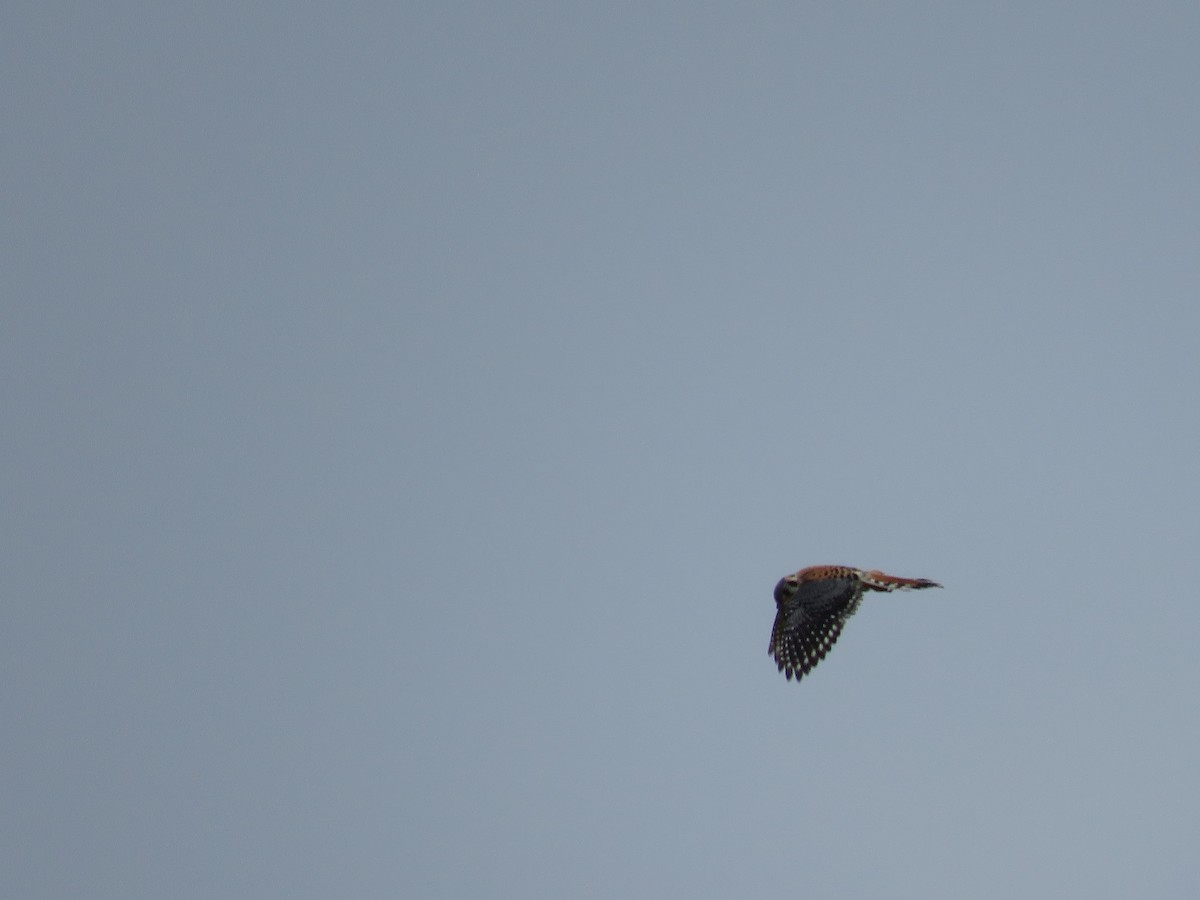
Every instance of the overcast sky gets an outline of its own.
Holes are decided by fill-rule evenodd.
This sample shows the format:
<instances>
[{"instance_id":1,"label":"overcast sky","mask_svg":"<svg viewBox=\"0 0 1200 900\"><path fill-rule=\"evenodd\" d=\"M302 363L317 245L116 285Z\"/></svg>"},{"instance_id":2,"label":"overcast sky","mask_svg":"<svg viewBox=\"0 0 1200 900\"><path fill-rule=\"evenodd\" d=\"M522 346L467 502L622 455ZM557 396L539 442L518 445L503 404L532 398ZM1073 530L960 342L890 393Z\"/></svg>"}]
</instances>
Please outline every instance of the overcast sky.
<instances>
[{"instance_id":1,"label":"overcast sky","mask_svg":"<svg viewBox=\"0 0 1200 900\"><path fill-rule=\"evenodd\" d=\"M1187 3L409 3L8 3L0 17L2 249L0 540L1 894L12 898L937 897L1195 897L1200 891L1197 547L1200 543L1200 6ZM785 680L766 653L779 576L827 562L940 580L944 591L869 596L829 657L799 684Z\"/></svg>"}]
</instances>

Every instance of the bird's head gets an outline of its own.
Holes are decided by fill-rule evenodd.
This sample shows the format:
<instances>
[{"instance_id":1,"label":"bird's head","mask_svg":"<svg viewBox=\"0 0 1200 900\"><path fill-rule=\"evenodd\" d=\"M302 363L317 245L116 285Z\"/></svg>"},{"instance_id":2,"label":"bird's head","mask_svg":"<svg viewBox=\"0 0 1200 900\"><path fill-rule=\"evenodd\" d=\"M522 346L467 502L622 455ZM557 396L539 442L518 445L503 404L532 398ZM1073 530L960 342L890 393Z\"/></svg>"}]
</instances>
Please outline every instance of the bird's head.
<instances>
[{"instance_id":1,"label":"bird's head","mask_svg":"<svg viewBox=\"0 0 1200 900\"><path fill-rule=\"evenodd\" d=\"M775 588L774 592L774 596L777 606L781 605L784 601L794 595L798 589L799 585L799 580L795 574L791 574L780 579Z\"/></svg>"}]
</instances>

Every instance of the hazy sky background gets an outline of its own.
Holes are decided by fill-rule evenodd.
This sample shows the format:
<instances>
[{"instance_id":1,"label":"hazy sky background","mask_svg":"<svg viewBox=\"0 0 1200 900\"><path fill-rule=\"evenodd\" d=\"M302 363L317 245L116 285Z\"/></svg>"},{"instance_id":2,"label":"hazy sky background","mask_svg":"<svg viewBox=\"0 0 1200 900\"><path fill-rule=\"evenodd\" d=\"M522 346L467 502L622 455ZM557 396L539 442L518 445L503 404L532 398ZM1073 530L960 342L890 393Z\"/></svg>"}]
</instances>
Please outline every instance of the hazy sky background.
<instances>
[{"instance_id":1,"label":"hazy sky background","mask_svg":"<svg viewBox=\"0 0 1200 900\"><path fill-rule=\"evenodd\" d=\"M17 898L642 897L1195 897L1200 891L1197 547L1200 543L1200 6L1189 3L706 3L15 3L0 12L3 244L0 698L3 725L0 895ZM799 685L785 681L766 654L777 578L814 563L842 563L937 579L945 591L870 597L829 658Z\"/></svg>"}]
</instances>

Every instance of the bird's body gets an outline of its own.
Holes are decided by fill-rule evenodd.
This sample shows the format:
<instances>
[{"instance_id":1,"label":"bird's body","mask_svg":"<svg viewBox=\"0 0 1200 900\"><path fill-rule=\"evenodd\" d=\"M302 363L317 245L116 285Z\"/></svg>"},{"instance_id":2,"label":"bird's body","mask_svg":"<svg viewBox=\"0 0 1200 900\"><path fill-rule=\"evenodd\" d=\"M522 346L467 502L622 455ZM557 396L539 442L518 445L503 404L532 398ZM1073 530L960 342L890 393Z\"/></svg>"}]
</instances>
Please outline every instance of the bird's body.
<instances>
[{"instance_id":1,"label":"bird's body","mask_svg":"<svg viewBox=\"0 0 1200 900\"><path fill-rule=\"evenodd\" d=\"M877 570L865 570L844 566L812 566L785 577L777 583L774 593L777 611L768 651L787 678L799 680L822 660L838 638L845 623L860 605L865 591L889 591L941 587L938 583L925 579L903 578L889 575Z\"/></svg>"}]
</instances>

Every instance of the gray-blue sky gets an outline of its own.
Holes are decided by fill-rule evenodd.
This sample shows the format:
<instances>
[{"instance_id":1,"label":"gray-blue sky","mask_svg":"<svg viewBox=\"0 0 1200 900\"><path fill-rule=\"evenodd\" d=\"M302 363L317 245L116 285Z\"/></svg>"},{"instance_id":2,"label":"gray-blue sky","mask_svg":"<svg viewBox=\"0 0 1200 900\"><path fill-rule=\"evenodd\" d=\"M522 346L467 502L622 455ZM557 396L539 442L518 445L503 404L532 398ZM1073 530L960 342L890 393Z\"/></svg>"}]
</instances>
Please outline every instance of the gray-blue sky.
<instances>
[{"instance_id":1,"label":"gray-blue sky","mask_svg":"<svg viewBox=\"0 0 1200 900\"><path fill-rule=\"evenodd\" d=\"M22 897L677 896L955 897L1193 895L1197 889L1198 611L1191 582L1198 521L1200 270L1200 11L1187 4L212 4L202 7L11 3L3 14L3 432L3 894ZM766 654L775 579L798 566L829 561L940 579L941 593L870 598L827 660L799 686L783 680Z\"/></svg>"}]
</instances>

